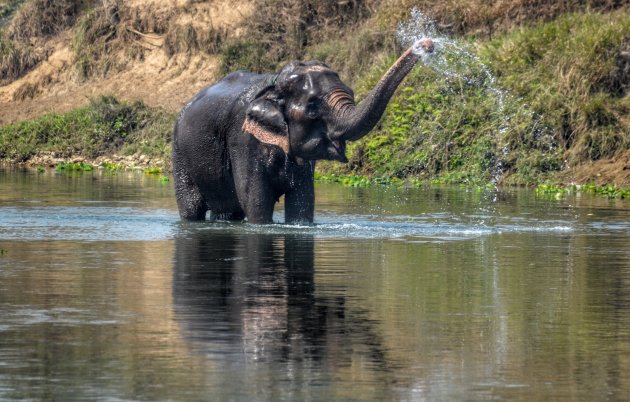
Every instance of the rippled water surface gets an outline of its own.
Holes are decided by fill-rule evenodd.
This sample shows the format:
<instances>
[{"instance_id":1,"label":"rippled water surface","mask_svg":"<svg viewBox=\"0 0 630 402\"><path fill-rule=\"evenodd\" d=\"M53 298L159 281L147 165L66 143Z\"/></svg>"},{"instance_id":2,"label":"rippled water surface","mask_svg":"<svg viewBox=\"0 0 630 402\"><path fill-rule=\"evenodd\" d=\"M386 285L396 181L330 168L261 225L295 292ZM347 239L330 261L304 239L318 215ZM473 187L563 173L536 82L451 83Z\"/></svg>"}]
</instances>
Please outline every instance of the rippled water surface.
<instances>
[{"instance_id":1,"label":"rippled water surface","mask_svg":"<svg viewBox=\"0 0 630 402\"><path fill-rule=\"evenodd\" d=\"M444 187L407 190L387 188L351 189L329 184L317 184L316 226L204 223L184 224L178 218L171 184L140 173L107 174L98 172L76 175L0 169L0 400L36 399L55 400L504 400L628 400L630 393L630 237L630 202L591 197L541 198L528 190L489 192ZM282 222L282 204L274 219Z\"/></svg>"}]
</instances>

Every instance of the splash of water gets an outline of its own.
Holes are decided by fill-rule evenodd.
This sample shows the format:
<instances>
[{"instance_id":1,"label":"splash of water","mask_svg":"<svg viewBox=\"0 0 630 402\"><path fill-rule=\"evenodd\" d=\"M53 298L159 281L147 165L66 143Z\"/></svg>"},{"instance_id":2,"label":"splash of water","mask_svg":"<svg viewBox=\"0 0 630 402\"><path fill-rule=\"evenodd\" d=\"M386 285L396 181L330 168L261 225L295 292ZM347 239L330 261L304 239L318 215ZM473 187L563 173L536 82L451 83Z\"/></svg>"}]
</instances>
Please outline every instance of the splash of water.
<instances>
[{"instance_id":1,"label":"splash of water","mask_svg":"<svg viewBox=\"0 0 630 402\"><path fill-rule=\"evenodd\" d=\"M496 138L498 151L498 157L492 172L492 182L496 185L505 171L502 161L506 158L510 150L506 144L500 145L503 140L503 136L509 129L509 114L505 112L508 93L497 85L495 77L490 69L475 53L471 45L449 37L440 32L435 22L416 8L411 11L409 20L400 24L397 30L397 40L405 47L414 45L413 51L420 57L424 64L434 70L448 81L462 83L466 85L484 89L488 96L493 99L496 107L496 112L501 118L499 129L499 138ZM417 46L418 41L424 38L431 38L435 49L430 53L425 51L421 46Z\"/></svg>"},{"instance_id":2,"label":"splash of water","mask_svg":"<svg viewBox=\"0 0 630 402\"><path fill-rule=\"evenodd\" d=\"M437 28L436 23L416 8L411 11L409 20L400 24L397 30L397 40L406 47L412 45L422 38L432 38L435 50L429 54L419 47L414 47L414 52L419 55L425 64L442 75L451 78L455 78L473 86L482 87L494 95L498 107L503 111L506 92L497 86L496 79L489 68L474 52L469 45L440 33Z\"/></svg>"}]
</instances>

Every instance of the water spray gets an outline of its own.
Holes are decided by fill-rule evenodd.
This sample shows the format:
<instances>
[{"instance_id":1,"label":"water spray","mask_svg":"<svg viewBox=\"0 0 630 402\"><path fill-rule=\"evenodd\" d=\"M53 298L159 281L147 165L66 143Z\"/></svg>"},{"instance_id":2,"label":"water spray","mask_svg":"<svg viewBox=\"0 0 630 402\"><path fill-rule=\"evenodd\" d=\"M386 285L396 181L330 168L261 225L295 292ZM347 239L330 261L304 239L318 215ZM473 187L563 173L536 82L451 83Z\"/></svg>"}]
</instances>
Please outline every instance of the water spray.
<instances>
[{"instance_id":1,"label":"water spray","mask_svg":"<svg viewBox=\"0 0 630 402\"><path fill-rule=\"evenodd\" d=\"M449 37L439 31L434 21L415 8L411 10L409 21L399 24L396 34L399 42L405 47L412 46L412 51L421 58L424 64L448 80L483 89L494 101L496 105L496 112L502 116L502 120L497 139L497 151L498 157L492 172L492 182L496 185L504 171L505 167L501 161L508 155L509 149L507 145L501 145L503 135L508 131L510 117L505 111L505 102L508 96L507 92L496 85L496 80L489 67L463 42ZM452 84L451 89L457 88Z\"/></svg>"}]
</instances>

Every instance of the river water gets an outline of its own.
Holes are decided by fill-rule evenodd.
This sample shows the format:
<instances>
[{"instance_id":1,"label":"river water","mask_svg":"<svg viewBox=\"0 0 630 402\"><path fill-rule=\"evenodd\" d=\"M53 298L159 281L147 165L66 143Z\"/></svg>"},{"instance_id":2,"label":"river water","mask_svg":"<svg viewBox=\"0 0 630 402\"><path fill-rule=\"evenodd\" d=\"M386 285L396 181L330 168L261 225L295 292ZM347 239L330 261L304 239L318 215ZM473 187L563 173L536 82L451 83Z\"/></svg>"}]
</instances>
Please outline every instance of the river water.
<instances>
[{"instance_id":1,"label":"river water","mask_svg":"<svg viewBox=\"0 0 630 402\"><path fill-rule=\"evenodd\" d=\"M413 401L492 400L524 401L539 400L628 400L630 396L630 240L630 201L586 196L547 199L525 189L490 192L445 187L408 190L389 188L354 189L318 183L315 227L213 223L184 224L178 220L172 185L145 174L92 172L72 175L50 171L43 173L0 168L0 400L213 400L220 401L335 400L409 400ZM275 219L282 222L281 205Z\"/></svg>"}]
</instances>

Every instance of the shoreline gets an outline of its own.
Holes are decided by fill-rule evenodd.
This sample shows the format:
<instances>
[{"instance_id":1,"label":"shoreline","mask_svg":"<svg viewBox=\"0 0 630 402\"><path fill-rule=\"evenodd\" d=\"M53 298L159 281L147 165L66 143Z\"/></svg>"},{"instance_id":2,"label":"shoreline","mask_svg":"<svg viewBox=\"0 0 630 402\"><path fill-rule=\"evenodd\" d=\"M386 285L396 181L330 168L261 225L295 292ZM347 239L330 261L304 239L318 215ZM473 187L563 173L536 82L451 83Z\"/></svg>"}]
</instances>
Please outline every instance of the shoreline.
<instances>
[{"instance_id":1,"label":"shoreline","mask_svg":"<svg viewBox=\"0 0 630 402\"><path fill-rule=\"evenodd\" d=\"M143 154L125 155L120 155L116 154L99 156L95 158L90 158L80 155L76 155L68 157L57 156L54 152L40 152L30 158L20 162L12 160L0 160L0 164L11 166L19 166L29 168L55 168L61 165L79 164L89 165L95 168L101 167L111 170L127 169L134 170L160 169L160 173L170 173L170 161L152 157Z\"/></svg>"},{"instance_id":2,"label":"shoreline","mask_svg":"<svg viewBox=\"0 0 630 402\"><path fill-rule=\"evenodd\" d=\"M454 186L467 187L473 189L494 189L527 188L533 189L539 196L550 196L558 198L572 194L588 193L612 199L630 199L630 189L613 183L597 184L592 180L584 183L568 182L562 180L548 181L543 183L527 185L514 185L489 182L484 185L465 183L448 182L438 179L423 179L412 177L403 179L357 175L340 175L315 172L315 181L333 183L337 183L345 187L366 187L385 186L399 188L420 188L428 186ZM0 160L0 166L19 167L38 170L42 172L46 169L71 172L87 172L96 170L113 171L141 171L147 174L159 175L161 181L169 182L171 173L170 162L140 154L129 155L125 156L116 154L89 158L83 156L63 157L56 156L54 152L41 152L27 160L20 162L8 160Z\"/></svg>"}]
</instances>

